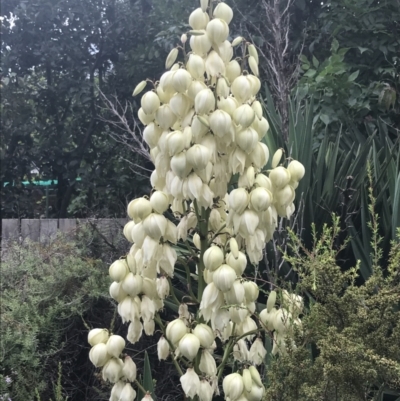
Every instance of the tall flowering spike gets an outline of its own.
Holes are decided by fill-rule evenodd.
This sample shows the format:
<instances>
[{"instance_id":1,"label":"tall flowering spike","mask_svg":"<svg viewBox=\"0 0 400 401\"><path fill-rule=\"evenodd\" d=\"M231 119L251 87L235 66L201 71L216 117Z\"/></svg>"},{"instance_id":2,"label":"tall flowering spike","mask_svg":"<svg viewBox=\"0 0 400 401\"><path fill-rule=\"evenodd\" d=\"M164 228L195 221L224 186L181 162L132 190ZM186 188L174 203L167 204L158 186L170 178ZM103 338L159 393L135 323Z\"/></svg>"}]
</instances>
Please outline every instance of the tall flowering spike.
<instances>
[{"instance_id":1,"label":"tall flowering spike","mask_svg":"<svg viewBox=\"0 0 400 401\"><path fill-rule=\"evenodd\" d=\"M188 15L191 30L181 36L179 45L171 50L165 61L166 72L143 94L149 80L141 81L134 90L133 96L142 93L138 117L144 127L142 133L155 168L150 177L152 191L147 195L131 201L126 210L131 220L124 226L123 235L132 245L127 255L113 263L108 270L111 278L110 295L118 304L118 311L123 323L129 323L126 339L135 344L144 333L149 336L160 331L155 328L160 318L159 312L173 301L179 318L161 326L163 334L156 345L159 361L175 354L175 363L181 368L189 361L197 368L188 368L180 379L183 391L188 398L198 397L200 401L211 401L214 395L220 395L216 363L226 350L216 349L217 344L225 346L230 339L241 337L233 347L233 358L247 364L261 364L265 353L258 327L274 333L273 354L286 352L287 336L292 335L295 327L301 330L302 297L284 292L280 309L275 309L276 293L272 290L265 309L255 316L259 290L256 283L244 279L243 274L262 259L266 242L272 239L280 218L290 218L295 210L295 191L306 171L299 161L285 159L283 151L279 149L272 158L272 169L265 173L270 150L262 141L270 127L257 96L262 84L259 75L259 56L255 46L242 37L228 41L233 10L223 1L200 0L198 7ZM122 360L125 344L123 337L109 334L107 330L93 329L87 338L92 347L89 356L94 365L102 369L103 379L115 383L109 400L127 401L135 398L136 366L129 356ZM260 401L265 393L257 368L250 366L242 375L236 372L224 377L222 386L226 401ZM187 269L187 292L179 296L169 284L178 262L180 272ZM196 280L199 293L194 294L192 284ZM146 395L142 400L151 401L151 395ZM203 376L200 382L199 371Z\"/></svg>"}]
</instances>

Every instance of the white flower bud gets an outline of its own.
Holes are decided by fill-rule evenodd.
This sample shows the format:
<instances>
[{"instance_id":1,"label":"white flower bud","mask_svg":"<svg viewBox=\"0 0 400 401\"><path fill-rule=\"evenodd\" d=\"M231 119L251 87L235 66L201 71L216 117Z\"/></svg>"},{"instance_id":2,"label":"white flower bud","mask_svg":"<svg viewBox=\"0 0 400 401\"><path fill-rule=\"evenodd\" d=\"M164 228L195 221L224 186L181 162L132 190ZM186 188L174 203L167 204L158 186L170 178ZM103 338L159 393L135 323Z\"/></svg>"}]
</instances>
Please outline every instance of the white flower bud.
<instances>
[{"instance_id":1,"label":"white flower bud","mask_svg":"<svg viewBox=\"0 0 400 401\"><path fill-rule=\"evenodd\" d=\"M186 34L182 34L180 39L182 44L185 44L187 40L187 36Z\"/></svg>"},{"instance_id":2,"label":"white flower bud","mask_svg":"<svg viewBox=\"0 0 400 401\"><path fill-rule=\"evenodd\" d=\"M260 187L253 189L250 194L250 200L249 204L251 208L257 212L260 212L265 211L269 208L272 203L272 196L271 192L264 188Z\"/></svg>"},{"instance_id":3,"label":"white flower bud","mask_svg":"<svg viewBox=\"0 0 400 401\"><path fill-rule=\"evenodd\" d=\"M210 127L215 135L221 138L225 136L230 134L232 127L232 120L229 114L222 110L216 110L210 115L209 120Z\"/></svg>"},{"instance_id":4,"label":"white flower bud","mask_svg":"<svg viewBox=\"0 0 400 401\"><path fill-rule=\"evenodd\" d=\"M238 373L233 373L231 374L226 376L223 380L223 388L225 395L225 397L230 399L231 401L235 401L239 399L243 392L244 388L243 380L242 376Z\"/></svg>"},{"instance_id":5,"label":"white flower bud","mask_svg":"<svg viewBox=\"0 0 400 401\"><path fill-rule=\"evenodd\" d=\"M255 113L251 106L247 104L244 104L236 109L233 114L233 119L236 124L241 126L242 128L246 128L250 126L253 122L255 118Z\"/></svg>"},{"instance_id":6,"label":"white flower bud","mask_svg":"<svg viewBox=\"0 0 400 401\"><path fill-rule=\"evenodd\" d=\"M292 203L295 198L295 193L293 189L290 185L286 185L285 187L274 192L274 199L276 204L283 206L287 206Z\"/></svg>"},{"instance_id":7,"label":"white flower bud","mask_svg":"<svg viewBox=\"0 0 400 401\"><path fill-rule=\"evenodd\" d=\"M200 371L204 373L208 376L213 376L217 374L217 370L216 363L214 358L208 350L203 350L201 354L201 356L199 366Z\"/></svg>"},{"instance_id":8,"label":"white flower bud","mask_svg":"<svg viewBox=\"0 0 400 401\"><path fill-rule=\"evenodd\" d=\"M195 30L202 30L206 28L208 21L209 23L209 18L208 14L204 12L205 10L200 9L202 8L197 8L190 14L189 19L189 25Z\"/></svg>"},{"instance_id":9,"label":"white flower bud","mask_svg":"<svg viewBox=\"0 0 400 401\"><path fill-rule=\"evenodd\" d=\"M136 223L138 223L150 214L152 209L150 203L147 199L143 198L139 198L130 202L128 206L128 214L131 219Z\"/></svg>"},{"instance_id":10,"label":"white flower bud","mask_svg":"<svg viewBox=\"0 0 400 401\"><path fill-rule=\"evenodd\" d=\"M115 301L120 302L128 295L123 291L122 286L122 282L119 283L114 281L110 286L109 291L110 296L111 296Z\"/></svg>"},{"instance_id":11,"label":"white flower bud","mask_svg":"<svg viewBox=\"0 0 400 401\"><path fill-rule=\"evenodd\" d=\"M230 83L233 83L235 79L239 77L241 74L241 68L239 63L235 60L232 60L227 64L226 69L226 73L225 71L226 76Z\"/></svg>"},{"instance_id":12,"label":"white flower bud","mask_svg":"<svg viewBox=\"0 0 400 401\"><path fill-rule=\"evenodd\" d=\"M265 166L268 161L269 157L269 152L268 148L264 143L260 142L258 142L255 147L255 148L250 156L251 161L257 169L260 169Z\"/></svg>"},{"instance_id":13,"label":"white flower bud","mask_svg":"<svg viewBox=\"0 0 400 401\"><path fill-rule=\"evenodd\" d=\"M129 272L129 269L127 264L125 260L119 259L112 264L109 269L109 274L112 280L119 282L123 280Z\"/></svg>"},{"instance_id":14,"label":"white flower bud","mask_svg":"<svg viewBox=\"0 0 400 401\"><path fill-rule=\"evenodd\" d=\"M285 168L281 166L280 166L271 170L269 177L274 187L278 188L279 189L283 188L290 183L291 175L289 171Z\"/></svg>"},{"instance_id":15,"label":"white flower bud","mask_svg":"<svg viewBox=\"0 0 400 401\"><path fill-rule=\"evenodd\" d=\"M254 128L258 134L259 140L260 140L265 136L269 129L269 124L267 120L263 117L262 117L260 121L257 117L254 121L252 125L253 129Z\"/></svg>"},{"instance_id":16,"label":"white flower bud","mask_svg":"<svg viewBox=\"0 0 400 401\"><path fill-rule=\"evenodd\" d=\"M258 65L254 57L252 56L250 56L248 60L249 66L251 71L255 76L259 76L259 72Z\"/></svg>"},{"instance_id":17,"label":"white flower bud","mask_svg":"<svg viewBox=\"0 0 400 401\"><path fill-rule=\"evenodd\" d=\"M94 345L91 349L89 353L89 358L95 367L101 367L105 365L109 360L112 356L108 354L106 344L102 343L101 343Z\"/></svg>"},{"instance_id":18,"label":"white flower bud","mask_svg":"<svg viewBox=\"0 0 400 401\"><path fill-rule=\"evenodd\" d=\"M225 292L229 290L232 286L234 282L236 279L236 273L233 268L232 269L229 265L223 264L215 271L213 277L213 281L215 285L220 291Z\"/></svg>"},{"instance_id":19,"label":"white flower bud","mask_svg":"<svg viewBox=\"0 0 400 401\"><path fill-rule=\"evenodd\" d=\"M97 328L99 329L92 329L88 334L88 343L92 346L94 346L101 343L105 343L107 342L109 337L109 333L107 329L101 329Z\"/></svg>"},{"instance_id":20,"label":"white flower bud","mask_svg":"<svg viewBox=\"0 0 400 401\"><path fill-rule=\"evenodd\" d=\"M141 101L141 105L144 112L148 115L154 114L160 106L160 100L155 92L151 91L149 91L142 96Z\"/></svg>"},{"instance_id":21,"label":"white flower bud","mask_svg":"<svg viewBox=\"0 0 400 401\"><path fill-rule=\"evenodd\" d=\"M249 369L243 369L242 375L244 386L245 391L250 392L253 384L252 378Z\"/></svg>"},{"instance_id":22,"label":"white flower bud","mask_svg":"<svg viewBox=\"0 0 400 401\"><path fill-rule=\"evenodd\" d=\"M184 93L189 87L192 81L192 77L189 72L184 69L180 69L176 70L172 78L172 86L175 91L179 93Z\"/></svg>"},{"instance_id":23,"label":"white flower bud","mask_svg":"<svg viewBox=\"0 0 400 401\"><path fill-rule=\"evenodd\" d=\"M245 291L246 302L255 302L258 298L259 292L259 288L255 282L251 281L245 281L243 284Z\"/></svg>"},{"instance_id":24,"label":"white flower bud","mask_svg":"<svg viewBox=\"0 0 400 401\"><path fill-rule=\"evenodd\" d=\"M130 356L126 356L124 362L123 368L122 369L122 373L125 378L129 381L132 382L136 380L137 374L137 369L136 365Z\"/></svg>"},{"instance_id":25,"label":"white flower bud","mask_svg":"<svg viewBox=\"0 0 400 401\"><path fill-rule=\"evenodd\" d=\"M219 18L216 18L212 20L207 24L206 31L212 42L216 43L218 45L222 43L228 38L229 34L229 28L227 23L223 20Z\"/></svg>"},{"instance_id":26,"label":"white flower bud","mask_svg":"<svg viewBox=\"0 0 400 401\"><path fill-rule=\"evenodd\" d=\"M135 96L142 92L145 87L146 87L147 83L147 82L148 81L144 80L140 82L135 88L132 94L132 96Z\"/></svg>"},{"instance_id":27,"label":"white flower bud","mask_svg":"<svg viewBox=\"0 0 400 401\"><path fill-rule=\"evenodd\" d=\"M122 373L123 361L120 359L115 358L111 358L104 366L102 370L102 376L104 381L110 381L111 383L115 383L119 381L122 377Z\"/></svg>"},{"instance_id":28,"label":"white flower bud","mask_svg":"<svg viewBox=\"0 0 400 401\"><path fill-rule=\"evenodd\" d=\"M201 241L200 237L198 233L195 233L193 236L193 242L196 247L196 248L200 250L201 248Z\"/></svg>"},{"instance_id":29,"label":"white flower bud","mask_svg":"<svg viewBox=\"0 0 400 401\"><path fill-rule=\"evenodd\" d=\"M213 231L215 232L219 230L221 226L221 216L218 210L216 209L212 209L209 217L208 224L209 230Z\"/></svg>"},{"instance_id":30,"label":"white flower bud","mask_svg":"<svg viewBox=\"0 0 400 401\"><path fill-rule=\"evenodd\" d=\"M130 383L126 383L124 387L121 392L120 396L119 401L134 401L134 400L136 397L136 392L132 387Z\"/></svg>"},{"instance_id":31,"label":"white flower bud","mask_svg":"<svg viewBox=\"0 0 400 401\"><path fill-rule=\"evenodd\" d=\"M233 268L238 276L242 275L247 265L247 260L246 255L242 252L238 251L238 256L236 259L233 255L232 252L227 255L226 259L226 263Z\"/></svg>"},{"instance_id":32,"label":"white flower bud","mask_svg":"<svg viewBox=\"0 0 400 401\"><path fill-rule=\"evenodd\" d=\"M233 305L236 304L240 304L243 302L245 295L245 291L244 287L240 281L241 280L236 280L233 284L230 290L224 293L224 296L227 304Z\"/></svg>"},{"instance_id":33,"label":"white flower bud","mask_svg":"<svg viewBox=\"0 0 400 401\"><path fill-rule=\"evenodd\" d=\"M295 160L292 160L289 164L287 168L287 169L290 173L291 177L291 180L299 182L297 181L299 181L303 178L305 173L305 169L303 165L299 162Z\"/></svg>"},{"instance_id":34,"label":"white flower bud","mask_svg":"<svg viewBox=\"0 0 400 401\"><path fill-rule=\"evenodd\" d=\"M141 107L138 111L138 115L139 119L142 123L143 125L147 125L154 121L155 117L155 114L148 115L146 114L145 113Z\"/></svg>"},{"instance_id":35,"label":"white flower bud","mask_svg":"<svg viewBox=\"0 0 400 401\"><path fill-rule=\"evenodd\" d=\"M180 381L184 392L187 397L192 398L199 394L200 386L200 380L198 376L195 372L193 368L188 368L183 376L181 376Z\"/></svg>"},{"instance_id":36,"label":"white flower bud","mask_svg":"<svg viewBox=\"0 0 400 401\"><path fill-rule=\"evenodd\" d=\"M246 129L240 130L240 131L236 133L236 135L235 139L237 144L245 153L249 154L255 150L257 145L258 145L258 134L253 128L249 127Z\"/></svg>"},{"instance_id":37,"label":"white flower bud","mask_svg":"<svg viewBox=\"0 0 400 401\"><path fill-rule=\"evenodd\" d=\"M251 372L252 379L257 386L262 387L264 387L263 386L260 375L256 367L252 366L250 366L249 368L250 374Z\"/></svg>"},{"instance_id":38,"label":"white flower bud","mask_svg":"<svg viewBox=\"0 0 400 401\"><path fill-rule=\"evenodd\" d=\"M215 270L223 264L224 259L224 255L222 249L217 246L212 246L206 250L203 256L203 260L205 267L211 271Z\"/></svg>"},{"instance_id":39,"label":"white flower bud","mask_svg":"<svg viewBox=\"0 0 400 401\"><path fill-rule=\"evenodd\" d=\"M201 90L196 96L195 101L195 109L198 114L207 114L215 109L215 98L213 93L209 88Z\"/></svg>"},{"instance_id":40,"label":"white flower bud","mask_svg":"<svg viewBox=\"0 0 400 401\"><path fill-rule=\"evenodd\" d=\"M190 100L185 94L181 93L177 93L173 95L169 101L169 105L172 111L175 115L181 119L183 119L187 114L191 106L191 102Z\"/></svg>"},{"instance_id":41,"label":"white flower bud","mask_svg":"<svg viewBox=\"0 0 400 401\"><path fill-rule=\"evenodd\" d=\"M206 348L210 348L214 341L215 336L212 330L208 325L201 323L199 324L197 324L197 325L193 331L193 333L199 340L202 347Z\"/></svg>"},{"instance_id":42,"label":"white flower bud","mask_svg":"<svg viewBox=\"0 0 400 401\"><path fill-rule=\"evenodd\" d=\"M238 101L242 103L246 102L252 97L253 93L253 89L251 81L250 80L249 81L248 76L245 76L241 75L234 79L231 86L231 91L232 93Z\"/></svg>"},{"instance_id":43,"label":"white flower bud","mask_svg":"<svg viewBox=\"0 0 400 401\"><path fill-rule=\"evenodd\" d=\"M169 105L167 104L163 104L165 105L160 106L157 111L155 115L156 120L158 124L162 129L166 130L172 127L175 123L177 119L177 117L172 111Z\"/></svg>"},{"instance_id":44,"label":"white flower bud","mask_svg":"<svg viewBox=\"0 0 400 401\"><path fill-rule=\"evenodd\" d=\"M224 61L221 57L215 50L211 51L207 57L205 64L205 68L207 73L209 77L216 77L220 75L224 75L225 73L225 65Z\"/></svg>"},{"instance_id":45,"label":"white flower bud","mask_svg":"<svg viewBox=\"0 0 400 401\"><path fill-rule=\"evenodd\" d=\"M166 330L166 336L172 344L177 345L182 338L187 332L187 330L188 330L186 325L182 319L175 319L167 325Z\"/></svg>"},{"instance_id":46,"label":"white flower bud","mask_svg":"<svg viewBox=\"0 0 400 401\"><path fill-rule=\"evenodd\" d=\"M210 160L210 153L207 147L203 146L204 145L195 144L187 150L186 154L187 160L189 163L194 169L201 170L205 168Z\"/></svg>"},{"instance_id":47,"label":"white flower bud","mask_svg":"<svg viewBox=\"0 0 400 401\"><path fill-rule=\"evenodd\" d=\"M179 342L179 350L181 354L191 361L195 358L200 347L200 342L198 338L194 334L188 333L189 334L185 334Z\"/></svg>"},{"instance_id":48,"label":"white flower bud","mask_svg":"<svg viewBox=\"0 0 400 401\"><path fill-rule=\"evenodd\" d=\"M204 61L202 57L198 55L194 54L191 54L188 61L186 65L187 70L195 80L200 80L204 79L204 74L206 69Z\"/></svg>"},{"instance_id":49,"label":"white flower bud","mask_svg":"<svg viewBox=\"0 0 400 401\"><path fill-rule=\"evenodd\" d=\"M247 191L243 188L238 188L234 190L229 194L229 208L233 210L238 214L242 214L247 207L249 202L249 195Z\"/></svg>"},{"instance_id":50,"label":"white flower bud","mask_svg":"<svg viewBox=\"0 0 400 401\"><path fill-rule=\"evenodd\" d=\"M128 274L122 282L122 288L126 294L127 294L133 297L141 293L142 288L143 280L141 276L139 275L135 275L132 273L128 273Z\"/></svg>"},{"instance_id":51,"label":"white flower bud","mask_svg":"<svg viewBox=\"0 0 400 401\"><path fill-rule=\"evenodd\" d=\"M170 69L175 62L178 55L178 50L177 48L173 48L169 53L166 60L165 67L166 69Z\"/></svg>"},{"instance_id":52,"label":"white flower bud","mask_svg":"<svg viewBox=\"0 0 400 401\"><path fill-rule=\"evenodd\" d=\"M122 352L125 347L125 341L121 336L117 335L113 335L109 337L109 338L106 345L107 345L107 350L108 354L116 358L120 357L119 356Z\"/></svg>"},{"instance_id":53,"label":"white flower bud","mask_svg":"<svg viewBox=\"0 0 400 401\"><path fill-rule=\"evenodd\" d=\"M229 244L231 253L236 260L239 256L239 249L238 244L235 238L232 237L229 241ZM238 274L239 276L242 274ZM228 261L227 263L229 264Z\"/></svg>"},{"instance_id":54,"label":"white flower bud","mask_svg":"<svg viewBox=\"0 0 400 401\"><path fill-rule=\"evenodd\" d=\"M203 57L206 55L211 48L212 47L212 43L210 38L206 31L202 31L205 33L203 35L199 36L192 35L190 39L190 46L193 51L197 54Z\"/></svg>"},{"instance_id":55,"label":"white flower bud","mask_svg":"<svg viewBox=\"0 0 400 401\"><path fill-rule=\"evenodd\" d=\"M123 232L124 235L127 240L132 243L133 241L131 234L131 231L135 224L133 221L129 221L124 227Z\"/></svg>"},{"instance_id":56,"label":"white flower bud","mask_svg":"<svg viewBox=\"0 0 400 401\"><path fill-rule=\"evenodd\" d=\"M221 1L215 8L213 12L213 16L216 18L219 18L223 20L228 24L230 23L233 17L233 12L231 8L225 3Z\"/></svg>"},{"instance_id":57,"label":"white flower bud","mask_svg":"<svg viewBox=\"0 0 400 401\"><path fill-rule=\"evenodd\" d=\"M257 118L260 120L263 116L263 111L261 103L258 101L254 101L251 106L255 113Z\"/></svg>"}]
</instances>

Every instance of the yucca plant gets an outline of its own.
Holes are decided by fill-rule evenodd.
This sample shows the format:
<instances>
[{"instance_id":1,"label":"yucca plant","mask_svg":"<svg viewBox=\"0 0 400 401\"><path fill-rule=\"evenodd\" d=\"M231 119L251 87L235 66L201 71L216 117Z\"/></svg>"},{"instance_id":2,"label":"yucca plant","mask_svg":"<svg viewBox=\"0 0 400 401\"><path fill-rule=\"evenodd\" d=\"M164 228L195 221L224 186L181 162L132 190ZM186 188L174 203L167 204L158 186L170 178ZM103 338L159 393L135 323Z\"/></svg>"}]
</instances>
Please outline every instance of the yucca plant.
<instances>
[{"instance_id":1,"label":"yucca plant","mask_svg":"<svg viewBox=\"0 0 400 401\"><path fill-rule=\"evenodd\" d=\"M350 245L347 249L346 258L361 260L360 272L364 280L370 276L372 268L369 256L371 252L370 237L368 233L367 182L367 166L371 166L374 194L376 198L376 210L380 218L380 232L383 237L383 245L384 255L388 252L390 240L395 240L395 231L400 225L400 139L394 142L390 137L387 125L382 121L378 121L376 127L366 122L362 131L347 121L334 136L326 129L323 133L316 130L313 120L314 103L312 98L307 100L299 100L295 94L290 98L289 131L288 141L284 142L282 134L282 120L276 112L271 94L266 86L264 101L264 106L267 118L270 123L270 131L264 140L272 153L282 147L287 155L301 162L305 167L306 173L297 190L299 195L296 206L302 214L298 220L302 223L298 228L307 244L311 241L311 224L315 223L319 233L325 223L330 223L332 212L340 215L342 232L337 239L337 246L340 246L347 234L351 235ZM279 243L284 244L285 240L281 238Z\"/></svg>"}]
</instances>

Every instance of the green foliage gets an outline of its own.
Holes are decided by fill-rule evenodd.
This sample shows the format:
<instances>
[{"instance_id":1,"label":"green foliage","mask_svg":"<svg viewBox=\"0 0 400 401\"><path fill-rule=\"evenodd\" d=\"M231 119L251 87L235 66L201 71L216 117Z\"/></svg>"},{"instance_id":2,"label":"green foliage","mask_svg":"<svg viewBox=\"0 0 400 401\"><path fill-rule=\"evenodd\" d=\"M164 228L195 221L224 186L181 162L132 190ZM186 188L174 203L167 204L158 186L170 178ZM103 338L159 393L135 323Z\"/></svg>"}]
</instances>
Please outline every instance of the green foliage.
<instances>
[{"instance_id":1,"label":"green foliage","mask_svg":"<svg viewBox=\"0 0 400 401\"><path fill-rule=\"evenodd\" d=\"M107 292L108 283L105 265L97 260L87 257L88 249L85 245L90 233L83 231L78 239L79 246L61 235L48 245L29 243L22 245L15 243L9 244L4 251L1 267L1 337L2 341L0 382L3 387L7 377L13 380L7 388L1 387L0 394L8 393L12 401L25 401L37 398L36 393L44 400L55 398L61 401L66 394L62 391L62 385L68 389L68 395L75 396L77 391L82 391L76 384L75 375L80 375L84 378L85 373L80 371L86 364L79 365L80 357L87 358L86 339L88 329L82 326L88 311L100 308L104 320L109 322L112 316L111 303L104 296ZM64 373L61 377L61 367Z\"/></svg>"},{"instance_id":2,"label":"green foliage","mask_svg":"<svg viewBox=\"0 0 400 401\"><path fill-rule=\"evenodd\" d=\"M372 275L361 285L357 285L359 264L345 271L337 263L341 249L337 249L335 245L337 237L340 233L340 223L338 218L334 218L333 227L324 226L321 234L317 235L314 227L314 241L310 249L305 248L295 235L291 233L291 253L284 256L297 272L300 278L297 291L308 295L308 304L302 320L302 330L295 332L296 348L288 344L288 354L273 359L267 371L268 386L265 400L305 401L310 400L333 401L390 400L400 396L400 242L393 241L388 262L387 274L383 274L380 263L379 237L373 234L376 221L372 220L372 234L377 253L370 256L375 261Z\"/></svg>"}]
</instances>

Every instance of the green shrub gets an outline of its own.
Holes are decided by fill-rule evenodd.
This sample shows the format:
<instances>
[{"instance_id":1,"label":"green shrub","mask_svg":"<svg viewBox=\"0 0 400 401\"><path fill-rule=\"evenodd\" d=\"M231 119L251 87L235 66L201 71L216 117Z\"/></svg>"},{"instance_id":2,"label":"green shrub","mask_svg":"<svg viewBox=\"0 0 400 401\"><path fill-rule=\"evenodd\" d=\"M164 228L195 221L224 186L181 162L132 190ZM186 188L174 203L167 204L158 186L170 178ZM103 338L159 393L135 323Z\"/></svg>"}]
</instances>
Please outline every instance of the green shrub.
<instances>
[{"instance_id":1,"label":"green shrub","mask_svg":"<svg viewBox=\"0 0 400 401\"><path fill-rule=\"evenodd\" d=\"M6 401L8 397L14 401L41 400L60 398L60 383L58 383L58 366L60 362L62 372L62 385L69 399L87 399L87 394L81 394L93 380L87 361L88 350L86 342L87 334L87 327L94 325L109 325L113 315L113 310L108 294L107 265L94 258L88 258L89 251L83 240L90 236L90 232L84 231L78 235L77 241L72 241L60 235L48 245L30 242L24 244L10 243L3 252L1 268L1 317L0 394ZM85 319L89 309L92 320L86 323Z\"/></svg>"},{"instance_id":2,"label":"green shrub","mask_svg":"<svg viewBox=\"0 0 400 401\"><path fill-rule=\"evenodd\" d=\"M386 262L387 270L383 271L380 267L382 253L379 249L379 240L374 234L371 245L376 251L371 257L374 273L360 285L358 266L344 272L339 266L340 250L335 249L335 238L340 233L339 220L335 220L332 229L325 226L320 237L314 236L314 244L311 250L307 250L296 237L292 235L292 254L285 257L299 276L298 291L308 296L308 304L302 322L302 330L295 333L296 347L291 347L289 343L286 356L267 358L266 375L267 384L266 401L335 401L398 400L400 394L400 242L393 241L390 256ZM376 230L376 221L372 220L372 231Z\"/></svg>"}]
</instances>

